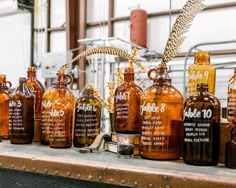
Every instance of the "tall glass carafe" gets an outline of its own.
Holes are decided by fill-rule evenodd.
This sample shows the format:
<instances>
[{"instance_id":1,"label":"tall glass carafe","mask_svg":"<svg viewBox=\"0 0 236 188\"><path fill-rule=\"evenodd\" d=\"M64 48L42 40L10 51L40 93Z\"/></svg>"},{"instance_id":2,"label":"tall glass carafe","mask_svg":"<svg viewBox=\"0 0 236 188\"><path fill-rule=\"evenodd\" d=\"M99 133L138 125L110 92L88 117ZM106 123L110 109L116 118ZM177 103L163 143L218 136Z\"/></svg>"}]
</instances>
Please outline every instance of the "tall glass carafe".
<instances>
[{"instance_id":1,"label":"tall glass carafe","mask_svg":"<svg viewBox=\"0 0 236 188\"><path fill-rule=\"evenodd\" d=\"M95 97L94 96L94 90L91 88L87 88L85 91L83 96L76 101L75 108L75 118L74 123L75 121L74 128L74 140L73 142L75 147L81 147L88 146L92 144L96 137L96 136L100 134L100 129L101 113L102 105L100 101Z\"/></svg>"},{"instance_id":2,"label":"tall glass carafe","mask_svg":"<svg viewBox=\"0 0 236 188\"><path fill-rule=\"evenodd\" d=\"M0 139L8 139L9 137L9 105L10 93L9 89L11 86L11 82L7 81L6 80L6 75L2 74L0 74Z\"/></svg>"},{"instance_id":3,"label":"tall glass carafe","mask_svg":"<svg viewBox=\"0 0 236 188\"><path fill-rule=\"evenodd\" d=\"M41 129L41 107L43 94L45 91L44 87L43 86L36 77L36 71L35 67L31 66L29 68L28 66L27 77L27 81L26 83L27 85L35 96L34 111L34 136L33 141L40 141Z\"/></svg>"},{"instance_id":4,"label":"tall glass carafe","mask_svg":"<svg viewBox=\"0 0 236 188\"><path fill-rule=\"evenodd\" d=\"M26 83L26 78L21 77L19 80L19 85L14 91L11 95L9 103L9 124L10 142L13 144L27 144L32 143L32 141L34 133L34 95L27 86Z\"/></svg>"},{"instance_id":5,"label":"tall glass carafe","mask_svg":"<svg viewBox=\"0 0 236 188\"><path fill-rule=\"evenodd\" d=\"M141 96L141 113L140 113L142 122L140 136L141 137L140 144L140 154L143 158L163 160L174 159L179 159L180 155L181 139L182 122L183 114L183 97L181 93L175 88L171 84L171 80L168 74L166 64L160 64L157 69L151 69L148 75L150 80L154 80L154 84L145 90ZM157 75L153 78L152 76L154 72Z\"/></svg>"},{"instance_id":6,"label":"tall glass carafe","mask_svg":"<svg viewBox=\"0 0 236 188\"><path fill-rule=\"evenodd\" d=\"M194 64L189 66L188 71L188 85L187 96L190 96L196 94L196 89L197 83L207 83L209 88L209 93L213 95L215 94L215 87L216 71L214 66L210 64L210 53L208 52L201 51L199 52L195 52L194 55Z\"/></svg>"},{"instance_id":7,"label":"tall glass carafe","mask_svg":"<svg viewBox=\"0 0 236 188\"><path fill-rule=\"evenodd\" d=\"M52 118L50 115L50 113L52 109L52 105L55 100L58 99L59 95L59 92L57 92L61 89L65 90L65 95L68 102L73 106L74 106L74 102L75 100L73 94L66 86L72 83L72 77L69 75L65 75L63 70L59 70L57 73L57 75L56 82L48 89L47 89L43 95L42 102L41 110L42 114L41 121L41 143L44 144L48 145L49 144L50 128L52 124Z\"/></svg>"},{"instance_id":8,"label":"tall glass carafe","mask_svg":"<svg viewBox=\"0 0 236 188\"><path fill-rule=\"evenodd\" d=\"M227 105L227 117L228 121L233 122L231 121L235 118L236 112L236 67L234 70L234 75L229 79L228 84L228 88Z\"/></svg>"},{"instance_id":9,"label":"tall glass carafe","mask_svg":"<svg viewBox=\"0 0 236 188\"><path fill-rule=\"evenodd\" d=\"M142 91L142 90L139 86L134 83L134 70L132 66L130 66L125 69L124 76L124 83L117 87L115 92L114 105L114 106L115 128L117 133L139 133L140 128L141 124L140 119L139 113L140 115L140 98Z\"/></svg>"},{"instance_id":10,"label":"tall glass carafe","mask_svg":"<svg viewBox=\"0 0 236 188\"><path fill-rule=\"evenodd\" d=\"M71 147L72 143L72 134L73 114L73 107L66 97L66 90L64 89L60 89L56 92L58 92L58 97L52 104L52 108L50 112L50 116L52 119L52 123L50 129L51 130L50 135L50 141L49 145L50 147L59 148L66 148Z\"/></svg>"},{"instance_id":11,"label":"tall glass carafe","mask_svg":"<svg viewBox=\"0 0 236 188\"><path fill-rule=\"evenodd\" d=\"M195 165L216 165L218 161L219 149L220 127L220 103L218 99L214 96L208 93L208 85L204 83L198 83L197 86L197 94L189 97L185 102L184 107L184 149L183 158L185 163Z\"/></svg>"}]
</instances>

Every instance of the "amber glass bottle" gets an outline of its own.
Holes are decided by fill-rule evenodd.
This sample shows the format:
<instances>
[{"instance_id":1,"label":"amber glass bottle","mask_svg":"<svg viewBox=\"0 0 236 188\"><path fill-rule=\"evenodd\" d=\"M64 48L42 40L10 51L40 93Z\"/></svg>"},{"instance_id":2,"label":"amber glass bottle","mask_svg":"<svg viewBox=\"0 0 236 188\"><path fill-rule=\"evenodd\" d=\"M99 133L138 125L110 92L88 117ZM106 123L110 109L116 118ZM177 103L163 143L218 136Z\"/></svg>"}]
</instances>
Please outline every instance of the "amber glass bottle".
<instances>
[{"instance_id":1,"label":"amber glass bottle","mask_svg":"<svg viewBox=\"0 0 236 188\"><path fill-rule=\"evenodd\" d=\"M140 119L139 113L140 115L140 98L142 91L142 90L139 86L134 83L134 70L132 66L130 66L125 69L124 76L124 83L117 87L115 91L114 106L115 128L117 133L139 133L140 128L141 124Z\"/></svg>"},{"instance_id":2,"label":"amber glass bottle","mask_svg":"<svg viewBox=\"0 0 236 188\"><path fill-rule=\"evenodd\" d=\"M36 71L35 67L31 66L32 67L28 67L27 76L28 78L26 83L29 88L34 95L35 96L34 111L34 136L33 141L40 141L41 136L41 111L42 97L45 90L42 84L37 80L36 75Z\"/></svg>"},{"instance_id":3,"label":"amber glass bottle","mask_svg":"<svg viewBox=\"0 0 236 188\"><path fill-rule=\"evenodd\" d=\"M50 141L49 145L50 147L59 148L66 148L71 147L72 143L72 131L73 111L73 107L67 99L65 93L66 95L66 90L62 89L61 89L59 90L58 91L58 97L52 105L52 109L50 112L50 116L52 119L51 129L50 136Z\"/></svg>"},{"instance_id":4,"label":"amber glass bottle","mask_svg":"<svg viewBox=\"0 0 236 188\"><path fill-rule=\"evenodd\" d=\"M34 96L33 94L27 86L26 83L26 78L21 77L19 80L19 85L11 95L9 105L9 124L10 142L13 144L25 144L32 143L32 141L34 133Z\"/></svg>"},{"instance_id":5,"label":"amber glass bottle","mask_svg":"<svg viewBox=\"0 0 236 188\"><path fill-rule=\"evenodd\" d=\"M231 119L232 124L231 135L231 140L228 141L225 145L225 167L236 169L236 117L233 117L235 118ZM236 114L234 115L236 116Z\"/></svg>"},{"instance_id":6,"label":"amber glass bottle","mask_svg":"<svg viewBox=\"0 0 236 188\"><path fill-rule=\"evenodd\" d=\"M216 71L214 66L210 64L210 54L209 52L205 52L201 51L199 52L195 52L194 55L194 64L189 66L188 71L188 88L187 95L190 96L196 94L196 84L199 83L207 83L209 88L209 93L213 95L215 94L215 85Z\"/></svg>"},{"instance_id":7,"label":"amber glass bottle","mask_svg":"<svg viewBox=\"0 0 236 188\"><path fill-rule=\"evenodd\" d=\"M94 90L90 88L89 88L84 91L84 95L76 101L75 108L75 118L74 123L75 121L74 128L74 139L73 143L75 147L81 147L88 146L92 144L96 137L96 136L100 134L100 129L101 113L102 105L100 101L95 97L94 96Z\"/></svg>"},{"instance_id":8,"label":"amber glass bottle","mask_svg":"<svg viewBox=\"0 0 236 188\"><path fill-rule=\"evenodd\" d=\"M9 137L9 105L10 93L9 89L11 86L11 82L7 81L6 80L6 75L2 74L0 74L0 139L8 139Z\"/></svg>"},{"instance_id":9,"label":"amber glass bottle","mask_svg":"<svg viewBox=\"0 0 236 188\"><path fill-rule=\"evenodd\" d=\"M74 102L75 100L73 94L66 86L72 83L72 77L69 75L65 75L63 70L59 70L57 74L57 78L55 83L48 89L46 91L43 95L42 101L41 112L42 110L41 127L41 143L44 144L48 145L49 144L50 128L52 124L52 118L50 115L50 113L52 109L52 105L54 101L58 99L59 95L59 90L65 90L65 95L68 102L73 106L74 106Z\"/></svg>"},{"instance_id":10,"label":"amber glass bottle","mask_svg":"<svg viewBox=\"0 0 236 188\"><path fill-rule=\"evenodd\" d=\"M166 65L161 63L157 69L153 69L149 71L149 79L154 80L154 84L145 90L141 96L141 114L140 112L142 123L140 137L141 135L140 146L140 155L145 158L152 159L166 160L171 159L179 159L180 155L181 139L181 135L183 112L183 97L181 93L175 88L171 84L171 80L168 74ZM153 79L151 76L154 71L156 75Z\"/></svg>"},{"instance_id":11,"label":"amber glass bottle","mask_svg":"<svg viewBox=\"0 0 236 188\"><path fill-rule=\"evenodd\" d=\"M228 90L227 107L227 117L228 121L230 121L231 122L234 117L235 119L234 115L236 112L235 113L236 107L236 67L234 70L234 75L229 79L228 84Z\"/></svg>"},{"instance_id":12,"label":"amber glass bottle","mask_svg":"<svg viewBox=\"0 0 236 188\"><path fill-rule=\"evenodd\" d=\"M218 160L219 150L220 126L220 103L218 99L214 96L208 93L208 85L204 83L198 83L197 86L197 94L189 97L185 102L184 107L184 153L183 158L185 163L193 165L216 165Z\"/></svg>"}]
</instances>

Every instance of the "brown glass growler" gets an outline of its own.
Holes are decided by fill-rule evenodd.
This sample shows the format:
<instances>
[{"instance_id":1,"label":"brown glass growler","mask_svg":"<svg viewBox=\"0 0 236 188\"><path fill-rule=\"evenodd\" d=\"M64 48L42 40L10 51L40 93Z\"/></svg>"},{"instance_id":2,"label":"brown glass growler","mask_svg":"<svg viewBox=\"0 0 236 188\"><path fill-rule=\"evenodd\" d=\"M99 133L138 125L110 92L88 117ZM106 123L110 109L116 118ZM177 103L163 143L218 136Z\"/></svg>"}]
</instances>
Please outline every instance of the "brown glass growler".
<instances>
[{"instance_id":1,"label":"brown glass growler","mask_svg":"<svg viewBox=\"0 0 236 188\"><path fill-rule=\"evenodd\" d=\"M83 147L88 146L92 144L96 137L96 136L100 134L100 129L101 113L102 105L100 101L95 97L94 96L94 91L92 88L88 88L84 91L84 95L76 101L75 107L74 126L74 138L73 143L75 147Z\"/></svg>"},{"instance_id":2,"label":"brown glass growler","mask_svg":"<svg viewBox=\"0 0 236 188\"><path fill-rule=\"evenodd\" d=\"M59 148L67 148L72 146L72 133L73 113L73 107L67 99L66 96L66 90L64 89L60 89L56 92L58 92L58 97L52 104L52 108L50 112L50 116L52 119L52 123L50 129L50 136L49 145L50 147Z\"/></svg>"},{"instance_id":3,"label":"brown glass growler","mask_svg":"<svg viewBox=\"0 0 236 188\"><path fill-rule=\"evenodd\" d=\"M154 84L145 90L141 96L141 113L140 113L142 122L140 134L140 154L143 158L163 160L174 159L179 159L180 155L181 139L181 135L183 112L183 97L181 93L175 88L171 84L171 80L168 74L166 65L161 63L157 69L151 69L148 74L149 79L154 80ZM157 74L153 79L153 73Z\"/></svg>"},{"instance_id":4,"label":"brown glass growler","mask_svg":"<svg viewBox=\"0 0 236 188\"><path fill-rule=\"evenodd\" d=\"M130 134L139 133L140 128L141 124L140 119L139 113L140 115L140 98L142 91L142 90L139 86L134 83L134 70L132 66L130 66L125 69L124 76L124 83L117 87L115 91L114 104L114 116L115 128L116 132L121 133L126 133Z\"/></svg>"},{"instance_id":5,"label":"brown glass growler","mask_svg":"<svg viewBox=\"0 0 236 188\"><path fill-rule=\"evenodd\" d=\"M234 118L231 119L231 127L232 125L231 134L231 138L230 140L226 142L225 147L225 167L236 169L236 111L234 114Z\"/></svg>"},{"instance_id":6,"label":"brown glass growler","mask_svg":"<svg viewBox=\"0 0 236 188\"><path fill-rule=\"evenodd\" d=\"M31 91L34 95L35 96L34 111L34 136L33 141L40 141L41 129L41 107L43 94L45 91L45 90L42 84L37 80L36 75L36 71L35 67L31 66L29 68L28 66L27 77L27 81L26 83L28 87L29 87Z\"/></svg>"},{"instance_id":7,"label":"brown glass growler","mask_svg":"<svg viewBox=\"0 0 236 188\"><path fill-rule=\"evenodd\" d=\"M235 118L234 116L236 108L236 67L234 70L234 75L229 79L228 84L228 89L227 106L227 118L229 122L230 120L230 122Z\"/></svg>"},{"instance_id":8,"label":"brown glass growler","mask_svg":"<svg viewBox=\"0 0 236 188\"><path fill-rule=\"evenodd\" d=\"M188 97L194 94L196 94L196 84L199 83L207 83L209 88L209 93L213 95L215 94L215 84L216 74L216 70L214 66L210 64L210 54L209 52L201 51L199 52L195 52L194 55L194 64L189 66L188 71L188 88L187 95Z\"/></svg>"},{"instance_id":9,"label":"brown glass growler","mask_svg":"<svg viewBox=\"0 0 236 188\"><path fill-rule=\"evenodd\" d=\"M192 96L185 100L184 109L184 149L183 158L185 163L193 165L216 165L218 161L219 149L220 127L220 103L218 99L214 96L208 93L208 85L204 83L198 83L197 86L197 94Z\"/></svg>"},{"instance_id":10,"label":"brown glass growler","mask_svg":"<svg viewBox=\"0 0 236 188\"><path fill-rule=\"evenodd\" d=\"M27 86L26 83L26 78L21 77L19 80L19 85L14 91L11 95L9 103L9 126L10 142L13 144L27 144L32 143L32 141L34 133L34 95Z\"/></svg>"},{"instance_id":11,"label":"brown glass growler","mask_svg":"<svg viewBox=\"0 0 236 188\"><path fill-rule=\"evenodd\" d=\"M9 89L11 86L11 82L7 81L6 80L6 75L2 74L0 74L0 139L8 139L9 137L9 105L10 93Z\"/></svg>"},{"instance_id":12,"label":"brown glass growler","mask_svg":"<svg viewBox=\"0 0 236 188\"><path fill-rule=\"evenodd\" d=\"M52 105L55 100L58 99L59 95L59 90L65 90L65 95L68 102L70 102L71 105L74 106L74 99L75 101L73 94L67 87L67 85L71 84L72 82L73 81L71 76L69 75L64 74L64 70L60 70L57 72L57 76L56 81L49 89L47 89L43 95L42 102L41 111L42 115L41 120L41 143L44 144L49 145L50 129L52 123L52 119L50 115L50 113L52 109Z\"/></svg>"}]
</instances>

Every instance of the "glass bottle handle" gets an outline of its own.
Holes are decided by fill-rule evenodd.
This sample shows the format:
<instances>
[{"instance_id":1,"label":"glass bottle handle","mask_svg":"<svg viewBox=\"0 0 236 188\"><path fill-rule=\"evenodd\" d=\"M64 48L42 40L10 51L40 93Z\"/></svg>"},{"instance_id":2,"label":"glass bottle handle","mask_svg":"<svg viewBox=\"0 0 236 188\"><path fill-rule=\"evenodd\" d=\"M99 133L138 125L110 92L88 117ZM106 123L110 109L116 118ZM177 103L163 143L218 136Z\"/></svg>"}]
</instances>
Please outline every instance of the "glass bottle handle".
<instances>
[{"instance_id":1,"label":"glass bottle handle","mask_svg":"<svg viewBox=\"0 0 236 188\"><path fill-rule=\"evenodd\" d=\"M148 78L151 80L155 80L155 78L156 78L158 73L156 68L152 68L154 69L150 69L148 73ZM153 78L152 73L155 73Z\"/></svg>"},{"instance_id":2,"label":"glass bottle handle","mask_svg":"<svg viewBox=\"0 0 236 188\"><path fill-rule=\"evenodd\" d=\"M12 83L10 81L6 81L5 84L7 87L7 88L11 88L12 87Z\"/></svg>"},{"instance_id":3,"label":"glass bottle handle","mask_svg":"<svg viewBox=\"0 0 236 188\"><path fill-rule=\"evenodd\" d=\"M70 75L65 75L66 85L70 85L73 81L73 77Z\"/></svg>"}]
</instances>

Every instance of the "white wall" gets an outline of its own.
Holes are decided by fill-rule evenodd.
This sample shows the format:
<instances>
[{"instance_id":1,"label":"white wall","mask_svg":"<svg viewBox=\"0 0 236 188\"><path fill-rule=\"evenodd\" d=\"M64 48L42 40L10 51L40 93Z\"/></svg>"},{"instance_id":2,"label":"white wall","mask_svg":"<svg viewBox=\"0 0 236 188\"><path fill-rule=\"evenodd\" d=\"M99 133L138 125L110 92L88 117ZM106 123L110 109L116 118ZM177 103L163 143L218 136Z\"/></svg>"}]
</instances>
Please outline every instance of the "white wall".
<instances>
[{"instance_id":1,"label":"white wall","mask_svg":"<svg viewBox=\"0 0 236 188\"><path fill-rule=\"evenodd\" d=\"M0 55L1 59L0 64L0 74L7 74L7 80L11 81L14 87L18 86L19 81L19 77L26 77L27 68L30 64L30 23L31 21L30 14L26 12L20 13L16 10L11 1L2 1L0 3ZM1 14L3 11L6 14Z\"/></svg>"}]
</instances>

